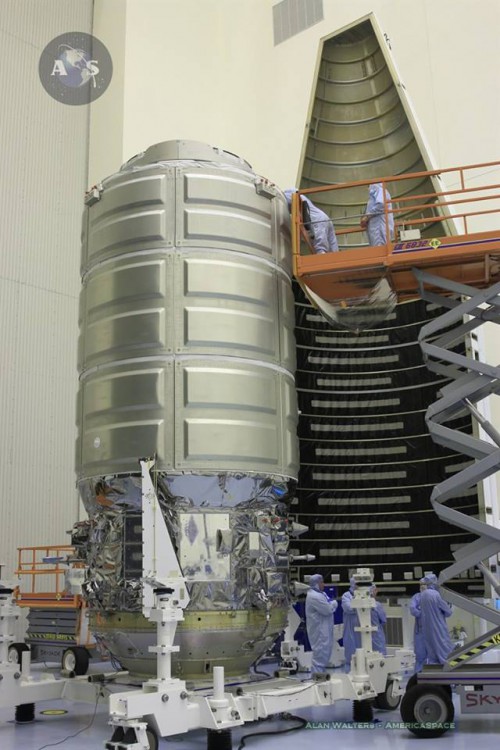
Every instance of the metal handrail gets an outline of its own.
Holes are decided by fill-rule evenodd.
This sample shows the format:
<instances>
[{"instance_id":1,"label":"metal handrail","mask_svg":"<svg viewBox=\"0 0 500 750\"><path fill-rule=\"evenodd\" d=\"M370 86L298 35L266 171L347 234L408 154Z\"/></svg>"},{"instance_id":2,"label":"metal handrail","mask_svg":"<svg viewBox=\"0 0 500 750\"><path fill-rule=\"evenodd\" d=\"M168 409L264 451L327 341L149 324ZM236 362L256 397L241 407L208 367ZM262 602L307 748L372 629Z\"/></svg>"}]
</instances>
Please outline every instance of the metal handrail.
<instances>
[{"instance_id":1,"label":"metal handrail","mask_svg":"<svg viewBox=\"0 0 500 750\"><path fill-rule=\"evenodd\" d=\"M391 183L406 181L429 177L438 177L456 172L460 188L407 195L391 199L392 209L389 209L387 197L384 189L384 211L387 237L389 237L389 216L393 214L395 228L433 224L454 219L463 220L464 235L468 233L468 219L500 212L500 207L471 211L460 211L452 213L446 210L455 205L472 204L476 205L483 201L500 201L500 193L490 193L500 189L500 184L496 183L477 185L466 185L466 178L474 170L483 170L495 167L500 168L500 160L475 164L409 173L387 177L374 178L333 185L302 189L292 195L291 217L292 231L292 248L295 272L297 269L297 258L300 254L300 240L304 235L304 229L301 221L299 200L301 195L312 196L326 192L333 192L340 189L344 190L379 183L386 187ZM346 228L341 225L334 227L338 235L356 234L364 231L360 224ZM438 216L413 217L403 218L401 214L437 210L444 209ZM394 242L388 240L386 246L388 257L392 251ZM484 192L490 191L487 195L471 196L470 193ZM421 203L424 199L429 199L429 203ZM353 244L349 249L357 247ZM357 218L357 216L342 218Z\"/></svg>"},{"instance_id":2,"label":"metal handrail","mask_svg":"<svg viewBox=\"0 0 500 750\"><path fill-rule=\"evenodd\" d=\"M61 565L63 560L46 560L42 558L57 557L64 553L68 557L74 554L74 547L70 545L48 545L44 546L18 547L18 564L15 573L20 579L22 575L30 578L30 582L24 591L18 586L16 592L17 603L26 602L53 602L55 606L63 604L73 606L78 606L80 600L77 595L65 593L63 584L66 571ZM49 576L55 579L54 587L49 591L37 591L37 582L38 576ZM76 562L75 566L83 566L83 563Z\"/></svg>"}]
</instances>

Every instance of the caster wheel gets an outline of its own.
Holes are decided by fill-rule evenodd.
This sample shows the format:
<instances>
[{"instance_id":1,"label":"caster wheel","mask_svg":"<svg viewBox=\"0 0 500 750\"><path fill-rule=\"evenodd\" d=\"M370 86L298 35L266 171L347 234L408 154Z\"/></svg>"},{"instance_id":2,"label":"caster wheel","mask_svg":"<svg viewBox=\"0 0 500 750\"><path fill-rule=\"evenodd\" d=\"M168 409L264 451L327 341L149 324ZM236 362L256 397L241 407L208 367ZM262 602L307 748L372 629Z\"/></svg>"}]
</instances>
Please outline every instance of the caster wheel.
<instances>
[{"instance_id":1,"label":"caster wheel","mask_svg":"<svg viewBox=\"0 0 500 750\"><path fill-rule=\"evenodd\" d=\"M77 675L83 675L87 673L89 662L89 655L87 650L83 647L72 647L65 650L63 654L61 663L62 669L69 672L73 672Z\"/></svg>"}]
</instances>

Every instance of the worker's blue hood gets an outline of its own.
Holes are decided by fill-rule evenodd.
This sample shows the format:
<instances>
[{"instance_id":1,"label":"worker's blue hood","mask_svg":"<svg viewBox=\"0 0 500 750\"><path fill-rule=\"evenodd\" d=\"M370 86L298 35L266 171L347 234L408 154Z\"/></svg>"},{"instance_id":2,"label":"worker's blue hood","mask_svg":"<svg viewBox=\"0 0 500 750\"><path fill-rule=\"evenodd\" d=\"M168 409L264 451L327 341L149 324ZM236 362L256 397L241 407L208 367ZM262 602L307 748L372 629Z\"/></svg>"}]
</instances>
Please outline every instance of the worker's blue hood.
<instances>
[{"instance_id":1,"label":"worker's blue hood","mask_svg":"<svg viewBox=\"0 0 500 750\"><path fill-rule=\"evenodd\" d=\"M323 580L323 576L320 574L315 574L310 577L309 582L310 587L315 590L319 591L319 584L324 581Z\"/></svg>"}]
</instances>

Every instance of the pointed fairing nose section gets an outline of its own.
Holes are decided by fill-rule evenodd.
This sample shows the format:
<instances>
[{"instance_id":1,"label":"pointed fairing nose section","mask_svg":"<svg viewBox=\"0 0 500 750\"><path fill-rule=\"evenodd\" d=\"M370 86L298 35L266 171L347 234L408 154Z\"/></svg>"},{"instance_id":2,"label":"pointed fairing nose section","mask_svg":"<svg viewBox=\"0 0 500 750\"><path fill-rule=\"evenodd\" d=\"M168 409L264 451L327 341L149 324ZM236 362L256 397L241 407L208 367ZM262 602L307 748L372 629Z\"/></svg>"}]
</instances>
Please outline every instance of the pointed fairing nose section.
<instances>
[{"instance_id":1,"label":"pointed fairing nose section","mask_svg":"<svg viewBox=\"0 0 500 750\"><path fill-rule=\"evenodd\" d=\"M309 122L309 129L302 167L300 188L316 188L321 186L382 178L386 176L425 171L432 168L416 130L411 109L390 57L391 53L372 17L324 41ZM315 203L332 217L336 227L357 227L367 201L367 189L365 185L345 193L341 190L316 196ZM394 201L406 194L425 194L433 191L433 184L429 177L423 177L408 185L387 185ZM354 237L339 237L341 245L346 248L353 244ZM358 235L356 245L362 239Z\"/></svg>"},{"instance_id":2,"label":"pointed fairing nose section","mask_svg":"<svg viewBox=\"0 0 500 750\"><path fill-rule=\"evenodd\" d=\"M361 230L360 221L365 212L369 183L387 176L424 172L432 168L416 126L411 109L391 58L390 49L374 18L371 16L323 41L315 90L308 119L308 127L301 168L300 189L307 190L356 182L354 186L309 194L314 203L332 218L343 255L312 256L306 242L301 243L300 256L296 258L296 274L306 295L328 320L354 330L367 328L386 317L395 306L395 293L385 263L388 250L385 246L374 249L369 247L366 233ZM405 206L405 200L410 194L414 198L399 215L395 215L396 222L411 219L422 222L418 225L420 237L437 237L453 232L449 222L435 220L438 215L433 194L441 188L439 178L424 174L407 180L388 182L387 187L395 205ZM412 208L417 202L420 208Z\"/></svg>"}]
</instances>

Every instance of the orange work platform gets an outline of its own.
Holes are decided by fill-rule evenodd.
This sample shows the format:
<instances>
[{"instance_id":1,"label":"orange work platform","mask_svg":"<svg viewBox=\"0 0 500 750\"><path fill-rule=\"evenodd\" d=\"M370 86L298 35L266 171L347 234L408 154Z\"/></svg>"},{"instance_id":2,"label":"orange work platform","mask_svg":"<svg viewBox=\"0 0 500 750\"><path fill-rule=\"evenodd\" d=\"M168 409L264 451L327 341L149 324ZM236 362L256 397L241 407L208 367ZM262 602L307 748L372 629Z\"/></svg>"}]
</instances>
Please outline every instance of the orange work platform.
<instances>
[{"instance_id":1,"label":"orange work platform","mask_svg":"<svg viewBox=\"0 0 500 750\"><path fill-rule=\"evenodd\" d=\"M69 561L74 555L74 548L69 545L44 546L24 547L18 548L18 565L15 572L20 580L20 585L16 591L16 599L18 606L34 608L79 609L82 604L81 597L65 590L65 576ZM81 567L82 563L72 563L76 567Z\"/></svg>"},{"instance_id":2,"label":"orange work platform","mask_svg":"<svg viewBox=\"0 0 500 750\"><path fill-rule=\"evenodd\" d=\"M499 279L500 269L500 184L488 184L487 180L500 166L500 161L461 167L402 175L298 191L292 198L292 240L294 259L294 274L314 302L315 295L325 301L341 307L361 304L370 297L370 292L384 278L399 301L419 298L418 283L411 269L417 268L447 279L477 288L487 287ZM384 215L385 237L389 235L389 216L393 216L395 237L384 245L369 246L362 226L359 199L361 189L368 195L368 187L373 182L383 183L393 200L384 199ZM300 195L305 195L316 204L332 215L340 251L315 255L312 241L301 214ZM352 211L344 211L345 216L335 216L335 193L341 189L343 206L350 204L346 197L351 189L359 202L352 200ZM414 193L411 188L421 183L429 176L436 192Z\"/></svg>"}]
</instances>

